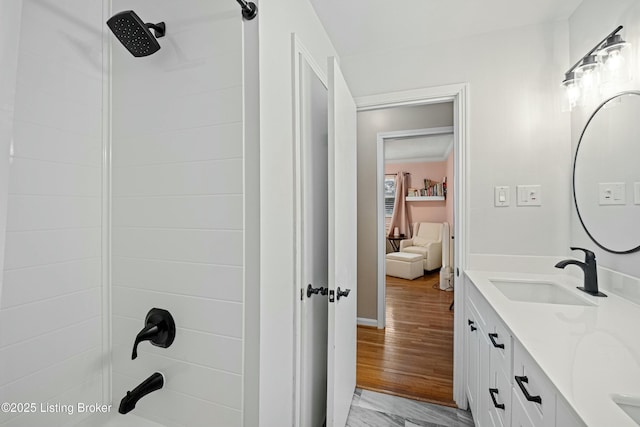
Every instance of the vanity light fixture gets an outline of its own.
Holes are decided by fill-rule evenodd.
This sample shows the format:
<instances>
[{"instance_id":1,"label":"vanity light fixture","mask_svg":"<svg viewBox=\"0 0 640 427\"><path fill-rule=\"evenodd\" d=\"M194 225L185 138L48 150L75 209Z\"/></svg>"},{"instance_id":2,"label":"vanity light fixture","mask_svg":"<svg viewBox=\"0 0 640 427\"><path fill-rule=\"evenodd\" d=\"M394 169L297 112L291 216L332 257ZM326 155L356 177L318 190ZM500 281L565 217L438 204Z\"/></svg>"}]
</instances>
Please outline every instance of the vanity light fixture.
<instances>
[{"instance_id":1,"label":"vanity light fixture","mask_svg":"<svg viewBox=\"0 0 640 427\"><path fill-rule=\"evenodd\" d=\"M630 44L624 41L618 33L622 30L624 26L619 26L597 44L588 52L565 73L565 77L562 83L566 93L565 111L570 111L577 106L596 101L601 92L610 91L610 87L628 79L628 61L625 57L625 53Z\"/></svg>"}]
</instances>

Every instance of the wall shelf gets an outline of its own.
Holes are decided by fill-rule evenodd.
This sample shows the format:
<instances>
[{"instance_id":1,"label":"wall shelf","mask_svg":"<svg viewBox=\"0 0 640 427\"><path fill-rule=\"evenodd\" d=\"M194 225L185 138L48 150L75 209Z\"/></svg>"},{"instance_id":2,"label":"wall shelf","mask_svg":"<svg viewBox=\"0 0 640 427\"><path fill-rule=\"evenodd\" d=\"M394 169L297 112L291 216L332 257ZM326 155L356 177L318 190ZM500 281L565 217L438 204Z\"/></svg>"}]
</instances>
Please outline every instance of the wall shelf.
<instances>
[{"instance_id":1,"label":"wall shelf","mask_svg":"<svg viewBox=\"0 0 640 427\"><path fill-rule=\"evenodd\" d=\"M443 196L408 196L404 198L406 199L405 200L409 202L414 201L445 201L445 197Z\"/></svg>"}]
</instances>

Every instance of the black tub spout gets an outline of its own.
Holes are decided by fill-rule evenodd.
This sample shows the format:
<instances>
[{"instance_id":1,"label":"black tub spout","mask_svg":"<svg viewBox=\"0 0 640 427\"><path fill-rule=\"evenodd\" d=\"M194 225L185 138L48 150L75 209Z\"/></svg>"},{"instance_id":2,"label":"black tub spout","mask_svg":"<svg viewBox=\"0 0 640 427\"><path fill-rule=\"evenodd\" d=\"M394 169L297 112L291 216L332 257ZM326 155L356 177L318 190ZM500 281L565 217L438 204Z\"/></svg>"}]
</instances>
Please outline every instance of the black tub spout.
<instances>
[{"instance_id":1,"label":"black tub spout","mask_svg":"<svg viewBox=\"0 0 640 427\"><path fill-rule=\"evenodd\" d=\"M120 401L119 412L121 414L126 414L135 408L136 404L141 398L154 391L161 389L164 384L164 375L158 372L155 372L135 388L131 391L128 391L125 397Z\"/></svg>"}]
</instances>

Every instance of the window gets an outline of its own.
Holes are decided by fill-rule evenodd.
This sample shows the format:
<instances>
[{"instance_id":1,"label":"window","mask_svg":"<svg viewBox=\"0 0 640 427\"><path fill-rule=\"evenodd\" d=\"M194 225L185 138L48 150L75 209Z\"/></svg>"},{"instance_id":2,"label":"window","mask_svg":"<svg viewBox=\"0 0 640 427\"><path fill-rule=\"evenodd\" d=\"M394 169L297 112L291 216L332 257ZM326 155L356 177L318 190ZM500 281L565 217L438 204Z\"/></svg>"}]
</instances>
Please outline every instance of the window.
<instances>
[{"instance_id":1,"label":"window","mask_svg":"<svg viewBox=\"0 0 640 427\"><path fill-rule=\"evenodd\" d=\"M384 183L385 213L385 217L391 217L393 213L395 198L396 191L395 178L385 177Z\"/></svg>"}]
</instances>

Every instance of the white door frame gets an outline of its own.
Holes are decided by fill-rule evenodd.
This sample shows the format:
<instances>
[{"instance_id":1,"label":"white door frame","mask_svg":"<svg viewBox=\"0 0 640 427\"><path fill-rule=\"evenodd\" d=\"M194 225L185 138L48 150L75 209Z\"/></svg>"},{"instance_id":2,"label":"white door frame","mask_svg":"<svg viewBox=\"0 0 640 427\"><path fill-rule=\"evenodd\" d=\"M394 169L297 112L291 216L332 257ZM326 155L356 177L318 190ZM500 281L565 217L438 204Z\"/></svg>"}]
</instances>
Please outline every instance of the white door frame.
<instances>
[{"instance_id":1,"label":"white door frame","mask_svg":"<svg viewBox=\"0 0 640 427\"><path fill-rule=\"evenodd\" d=\"M454 315L454 363L453 398L459 407L466 407L466 397L464 391L464 368L463 313L465 288L459 274L466 269L469 247L469 169L469 118L470 104L468 83L456 84L360 97L355 99L358 111L363 111L400 106L425 105L452 101L454 105L455 162L454 167L454 223L456 239L454 273L457 280L454 295L454 302L456 309ZM378 188L382 188L384 177L384 157L379 145L378 150L378 169L377 178ZM377 238L379 254L378 259L385 259L379 255L384 252L384 229L378 227ZM384 283L384 262L378 262L378 289L381 281ZM380 309L380 295L378 295L378 309ZM381 317L378 311L378 323L379 327ZM382 194L378 192L378 198L382 198Z\"/></svg>"},{"instance_id":2,"label":"white door frame","mask_svg":"<svg viewBox=\"0 0 640 427\"><path fill-rule=\"evenodd\" d=\"M416 137L443 134L455 133L453 125L444 127L439 127L411 130L405 130L386 132L379 132L377 135L377 182L377 242L378 246L377 255L378 278L377 291L377 325L378 329L384 329L386 325L386 290L385 281L386 273L385 250L386 246L385 225L385 210L384 189L385 169L384 146L385 140L409 137Z\"/></svg>"},{"instance_id":3,"label":"white door frame","mask_svg":"<svg viewBox=\"0 0 640 427\"><path fill-rule=\"evenodd\" d=\"M294 361L294 406L294 427L301 427L301 397L302 385L301 381L302 369L301 357L302 353L302 309L301 292L303 288L303 208L303 176L302 171L303 159L302 155L303 149L301 116L302 118L303 92L301 88L301 68L304 63L308 64L323 85L328 88L328 80L326 74L300 40L296 34L292 32L291 37L293 76L294 150L294 245L295 249L294 276Z\"/></svg>"}]
</instances>

